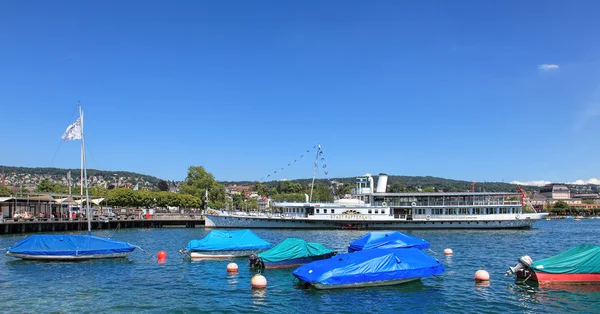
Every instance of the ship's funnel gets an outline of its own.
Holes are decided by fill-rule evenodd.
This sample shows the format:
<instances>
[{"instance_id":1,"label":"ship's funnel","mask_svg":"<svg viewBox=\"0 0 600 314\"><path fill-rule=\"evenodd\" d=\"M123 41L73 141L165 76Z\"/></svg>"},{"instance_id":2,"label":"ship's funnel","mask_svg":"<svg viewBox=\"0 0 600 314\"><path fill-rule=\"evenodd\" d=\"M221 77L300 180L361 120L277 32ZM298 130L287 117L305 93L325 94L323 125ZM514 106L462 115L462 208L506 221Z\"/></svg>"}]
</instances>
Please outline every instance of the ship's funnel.
<instances>
[{"instance_id":1,"label":"ship's funnel","mask_svg":"<svg viewBox=\"0 0 600 314\"><path fill-rule=\"evenodd\" d=\"M386 191L388 178L387 174L380 173L379 175L377 187L376 192L379 193L385 193Z\"/></svg>"}]
</instances>

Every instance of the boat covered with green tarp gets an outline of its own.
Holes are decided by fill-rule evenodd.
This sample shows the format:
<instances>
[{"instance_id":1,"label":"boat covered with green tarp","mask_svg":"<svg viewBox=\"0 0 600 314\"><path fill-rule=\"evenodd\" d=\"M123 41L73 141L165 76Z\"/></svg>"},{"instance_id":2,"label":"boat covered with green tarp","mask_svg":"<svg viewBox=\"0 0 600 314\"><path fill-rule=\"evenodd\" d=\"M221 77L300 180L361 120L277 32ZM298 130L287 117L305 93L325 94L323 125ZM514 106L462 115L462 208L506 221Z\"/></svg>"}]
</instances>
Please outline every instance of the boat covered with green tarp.
<instances>
[{"instance_id":1,"label":"boat covered with green tarp","mask_svg":"<svg viewBox=\"0 0 600 314\"><path fill-rule=\"evenodd\" d=\"M519 263L507 271L507 275L516 274L517 280L529 281L533 281L541 283L564 282L579 283L600 283L600 246L594 245L581 245L572 248L553 256L543 259L534 262L529 256L524 256L519 259Z\"/></svg>"},{"instance_id":2,"label":"boat covered with green tarp","mask_svg":"<svg viewBox=\"0 0 600 314\"><path fill-rule=\"evenodd\" d=\"M542 271L547 273L560 274L600 273L600 246L592 245L580 245L572 248L554 256L539 260L534 262L532 268L537 271Z\"/></svg>"},{"instance_id":3,"label":"boat covered with green tarp","mask_svg":"<svg viewBox=\"0 0 600 314\"><path fill-rule=\"evenodd\" d=\"M262 252L250 257L250 263L253 267L276 268L293 267L317 260L325 259L333 256L336 252L333 250L326 247L320 243L312 242L307 242L304 240L296 238L287 238L276 246L266 251Z\"/></svg>"}]
</instances>

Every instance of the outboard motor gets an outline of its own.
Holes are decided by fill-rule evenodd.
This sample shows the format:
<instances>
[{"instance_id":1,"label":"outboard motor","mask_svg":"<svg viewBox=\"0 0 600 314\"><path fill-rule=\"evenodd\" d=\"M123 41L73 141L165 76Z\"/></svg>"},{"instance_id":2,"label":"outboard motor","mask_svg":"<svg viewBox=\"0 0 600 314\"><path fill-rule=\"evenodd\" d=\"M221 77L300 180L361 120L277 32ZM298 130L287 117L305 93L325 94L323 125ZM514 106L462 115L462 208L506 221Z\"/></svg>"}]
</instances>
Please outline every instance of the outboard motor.
<instances>
[{"instance_id":1,"label":"outboard motor","mask_svg":"<svg viewBox=\"0 0 600 314\"><path fill-rule=\"evenodd\" d=\"M533 261L529 256L525 255L518 259L518 263L513 267L509 267L509 270L507 270L505 276L513 275L522 270L528 269L529 268L533 265Z\"/></svg>"},{"instance_id":2,"label":"outboard motor","mask_svg":"<svg viewBox=\"0 0 600 314\"><path fill-rule=\"evenodd\" d=\"M262 268L264 267L262 262L259 257L255 254L251 254L249 257L249 262L250 268Z\"/></svg>"}]
</instances>

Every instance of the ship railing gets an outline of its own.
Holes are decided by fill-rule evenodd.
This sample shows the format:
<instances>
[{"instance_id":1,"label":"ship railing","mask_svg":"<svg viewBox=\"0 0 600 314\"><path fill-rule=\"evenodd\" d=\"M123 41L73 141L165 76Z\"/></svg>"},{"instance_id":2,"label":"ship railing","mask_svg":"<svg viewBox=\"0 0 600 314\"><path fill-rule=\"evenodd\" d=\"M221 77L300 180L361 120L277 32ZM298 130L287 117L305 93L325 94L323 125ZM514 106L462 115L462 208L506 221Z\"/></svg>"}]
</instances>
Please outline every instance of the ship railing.
<instances>
[{"instance_id":1,"label":"ship railing","mask_svg":"<svg viewBox=\"0 0 600 314\"><path fill-rule=\"evenodd\" d=\"M424 215L418 214L420 215L413 215L413 219L416 220L433 220L437 219L452 220L477 220L478 218L477 216L471 215Z\"/></svg>"},{"instance_id":2,"label":"ship railing","mask_svg":"<svg viewBox=\"0 0 600 314\"><path fill-rule=\"evenodd\" d=\"M521 203L518 201L493 201L459 202L401 202L390 201L380 202L379 201L372 203L376 206L401 207L411 207L415 206L422 207L424 206L428 207L432 206L443 207L470 206L503 206L518 205Z\"/></svg>"}]
</instances>

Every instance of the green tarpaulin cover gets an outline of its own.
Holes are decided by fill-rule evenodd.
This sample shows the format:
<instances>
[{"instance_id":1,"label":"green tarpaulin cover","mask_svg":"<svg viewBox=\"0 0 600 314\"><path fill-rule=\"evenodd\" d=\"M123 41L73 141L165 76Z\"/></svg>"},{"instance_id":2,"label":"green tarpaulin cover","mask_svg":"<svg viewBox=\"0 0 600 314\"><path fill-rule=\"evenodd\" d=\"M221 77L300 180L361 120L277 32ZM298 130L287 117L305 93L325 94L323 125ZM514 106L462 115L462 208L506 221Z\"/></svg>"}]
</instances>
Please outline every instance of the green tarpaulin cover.
<instances>
[{"instance_id":1,"label":"green tarpaulin cover","mask_svg":"<svg viewBox=\"0 0 600 314\"><path fill-rule=\"evenodd\" d=\"M287 238L273 248L258 254L258 257L262 260L268 262L276 262L293 259L328 254L333 252L333 250L327 248L319 243L311 242L307 242L301 239L293 238Z\"/></svg>"},{"instance_id":2,"label":"green tarpaulin cover","mask_svg":"<svg viewBox=\"0 0 600 314\"><path fill-rule=\"evenodd\" d=\"M592 273L600 273L600 246L592 245L580 245L572 248L557 255L537 261L533 263L533 269L539 271L550 273L567 273L571 274Z\"/></svg>"}]
</instances>

